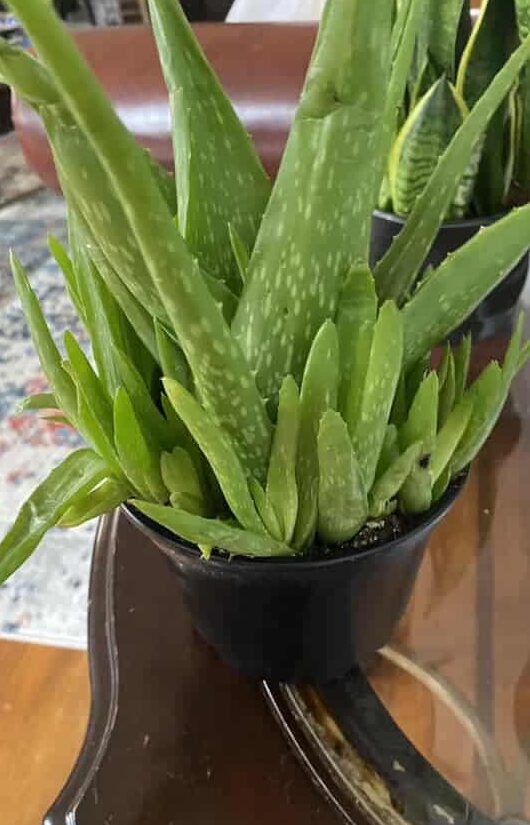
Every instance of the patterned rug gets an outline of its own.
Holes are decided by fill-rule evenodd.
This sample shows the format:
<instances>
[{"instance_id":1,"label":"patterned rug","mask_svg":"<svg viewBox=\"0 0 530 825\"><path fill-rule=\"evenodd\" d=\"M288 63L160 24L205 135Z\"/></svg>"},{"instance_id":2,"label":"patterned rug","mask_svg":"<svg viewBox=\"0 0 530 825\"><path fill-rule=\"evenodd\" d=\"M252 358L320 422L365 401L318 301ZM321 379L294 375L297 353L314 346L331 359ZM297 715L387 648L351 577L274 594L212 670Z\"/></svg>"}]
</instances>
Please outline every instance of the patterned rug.
<instances>
[{"instance_id":1,"label":"patterned rug","mask_svg":"<svg viewBox=\"0 0 530 825\"><path fill-rule=\"evenodd\" d=\"M57 268L46 249L46 238L50 231L64 241L66 233L64 204L61 199L43 190L36 191L36 180L17 165L4 162L3 144L0 140L0 193L6 195L0 208L0 535L4 534L19 506L40 480L73 449L80 445L80 438L70 429L42 421L33 414L18 415L17 408L25 395L44 390L46 386L14 289L8 263L9 248L13 248L27 268L51 326L56 342L61 345L64 331L69 328L83 337ZM0 637L80 648L86 646L86 604L91 551L95 526L91 525L71 531L53 530L28 563L0 588ZM6 153L12 159L14 152Z\"/></svg>"}]
</instances>

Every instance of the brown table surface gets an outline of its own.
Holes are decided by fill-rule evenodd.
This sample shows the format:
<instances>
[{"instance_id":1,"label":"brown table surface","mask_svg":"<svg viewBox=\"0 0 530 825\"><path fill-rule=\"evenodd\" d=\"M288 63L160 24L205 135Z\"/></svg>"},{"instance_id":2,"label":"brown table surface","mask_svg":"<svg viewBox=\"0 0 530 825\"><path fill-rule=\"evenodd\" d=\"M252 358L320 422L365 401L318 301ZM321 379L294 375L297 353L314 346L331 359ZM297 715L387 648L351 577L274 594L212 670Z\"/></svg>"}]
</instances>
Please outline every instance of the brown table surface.
<instances>
[{"instance_id":1,"label":"brown table surface","mask_svg":"<svg viewBox=\"0 0 530 825\"><path fill-rule=\"evenodd\" d=\"M530 818L530 487L527 480L530 449L530 372L527 368L517 381L499 427L474 468L465 494L432 539L408 610L392 644L382 652L367 680L357 674L340 696L351 699L350 719L328 720L334 739L348 738L361 712L361 694L368 694L369 723L383 738L370 766L361 760L349 776L359 793L376 786L383 803L379 817L350 804L348 821L403 821L398 787L404 767L396 757L384 766L396 749L384 707L403 734L404 761L419 778L430 772L444 787L443 777L463 798L463 821L473 814L468 802L493 819L521 820ZM48 817L48 825L226 825L278 823L331 825L340 822L340 815L308 778L264 700L263 687L240 676L219 662L191 628L175 577L165 559L119 514L102 521L94 557L89 617L93 696L92 716L85 746L69 782ZM430 821L451 825L457 820L436 804ZM333 691L313 698L320 714L326 716L326 704ZM356 759L355 750L341 749L341 760ZM285 711L294 726L298 722L292 706ZM430 778L417 790L429 794ZM394 770L397 784L385 779ZM321 782L336 788L333 778ZM311 762L311 747L304 757Z\"/></svg>"}]
</instances>

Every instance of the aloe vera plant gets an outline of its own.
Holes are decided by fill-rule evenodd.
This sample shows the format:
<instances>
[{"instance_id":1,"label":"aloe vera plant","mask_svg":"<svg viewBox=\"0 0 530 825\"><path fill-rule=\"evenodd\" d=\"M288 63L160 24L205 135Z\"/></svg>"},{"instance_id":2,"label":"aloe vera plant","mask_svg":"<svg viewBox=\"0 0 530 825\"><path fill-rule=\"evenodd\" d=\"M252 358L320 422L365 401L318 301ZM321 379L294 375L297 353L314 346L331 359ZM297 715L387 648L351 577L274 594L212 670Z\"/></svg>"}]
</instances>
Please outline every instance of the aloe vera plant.
<instances>
[{"instance_id":1,"label":"aloe vera plant","mask_svg":"<svg viewBox=\"0 0 530 825\"><path fill-rule=\"evenodd\" d=\"M475 26L471 27L470 0L420 0L423 12L415 28L414 56L409 66L407 87L400 102L400 116L389 156L387 177L380 193L379 206L400 216L408 216L423 192L440 158L480 97L530 31L530 5L528 0L482 0ZM505 93L505 99L498 107L476 143L474 150L443 215L446 220L495 215L528 197L530 182L530 146L528 124L530 120L530 100L528 70L524 68ZM398 12L396 25L404 25ZM408 4L398 1L398 9Z\"/></svg>"},{"instance_id":2,"label":"aloe vera plant","mask_svg":"<svg viewBox=\"0 0 530 825\"><path fill-rule=\"evenodd\" d=\"M412 516L428 511L474 459L497 420L513 379L530 355L522 339L522 317L502 365L492 363L473 384L468 381L471 340L447 352L439 369L431 369L431 352L499 282L530 245L530 207L521 208L486 230L411 290L430 243L476 157L476 151L530 56L530 38L524 39L491 82L478 87L468 113L448 79L438 83L430 99L438 107L452 100L451 133L435 145L442 154L398 242L373 273L367 264L370 223L407 80L415 70L420 87L429 71L414 51L424 0L402 0L396 16L387 0L329 0L278 179L271 184L250 141L199 46L176 0L150 0L152 20L172 107L176 178L159 167L129 134L51 7L42 0L9 0L36 47L36 59L0 40L0 76L41 115L48 132L69 215L69 251L50 238L50 246L93 347L89 358L69 332L62 353L53 341L29 279L13 253L14 279L51 391L26 401L27 411L52 407L84 436L88 447L71 455L30 497L0 545L0 579L5 579L28 557L51 526L74 526L129 502L149 518L202 549L265 558L304 554L350 541L368 525L398 512ZM438 24L451 40L441 42L436 57L449 77L462 3L454 3Z\"/></svg>"}]
</instances>

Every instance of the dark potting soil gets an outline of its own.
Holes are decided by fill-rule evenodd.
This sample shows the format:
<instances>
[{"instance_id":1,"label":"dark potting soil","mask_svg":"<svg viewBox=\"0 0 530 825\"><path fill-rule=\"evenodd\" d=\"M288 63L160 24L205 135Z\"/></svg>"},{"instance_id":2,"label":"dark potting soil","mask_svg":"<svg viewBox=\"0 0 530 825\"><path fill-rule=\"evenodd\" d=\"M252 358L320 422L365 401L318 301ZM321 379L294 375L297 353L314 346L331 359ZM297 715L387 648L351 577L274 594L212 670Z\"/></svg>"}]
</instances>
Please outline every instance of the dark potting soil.
<instances>
[{"instance_id":1,"label":"dark potting soil","mask_svg":"<svg viewBox=\"0 0 530 825\"><path fill-rule=\"evenodd\" d=\"M386 517L369 520L352 540L330 547L320 544L316 544L309 555L313 558L324 558L346 554L359 553L378 547L404 536L423 519L396 512Z\"/></svg>"}]
</instances>

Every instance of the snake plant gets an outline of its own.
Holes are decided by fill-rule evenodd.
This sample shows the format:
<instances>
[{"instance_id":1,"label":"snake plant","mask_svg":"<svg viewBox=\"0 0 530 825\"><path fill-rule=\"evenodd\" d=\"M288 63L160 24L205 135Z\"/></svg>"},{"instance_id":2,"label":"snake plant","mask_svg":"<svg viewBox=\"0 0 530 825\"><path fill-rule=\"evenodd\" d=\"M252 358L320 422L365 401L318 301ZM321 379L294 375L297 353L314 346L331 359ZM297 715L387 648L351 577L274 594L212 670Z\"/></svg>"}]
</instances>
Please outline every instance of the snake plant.
<instances>
[{"instance_id":1,"label":"snake plant","mask_svg":"<svg viewBox=\"0 0 530 825\"><path fill-rule=\"evenodd\" d=\"M470 0L421 0L416 4L396 0L398 11L396 25L402 33L410 22L404 11L410 6L418 7L413 59L411 63L388 164L388 173L380 193L379 206L401 216L408 216L447 146L486 88L530 31L530 0L482 0L477 20L472 29ZM523 199L527 201L530 187L530 73L524 68L479 139L446 213L446 219L495 215Z\"/></svg>"},{"instance_id":2,"label":"snake plant","mask_svg":"<svg viewBox=\"0 0 530 825\"><path fill-rule=\"evenodd\" d=\"M371 216L381 186L400 104L413 66L421 0L403 0L396 18L387 0L329 0L279 174L271 186L253 146L199 46L176 0L150 0L151 17L171 103L176 179L159 167L126 130L65 29L45 0L9 0L36 47L36 59L0 40L0 75L44 120L68 209L69 250L50 238L50 248L93 347L88 357L70 332L58 349L24 269L13 252L13 277L51 392L26 400L27 411L51 408L84 436L88 446L70 455L33 493L0 544L0 579L5 579L28 557L51 526L74 526L128 502L148 517L204 551L277 558L347 543L364 528L397 512L416 517L429 510L474 459L497 420L514 377L530 355L520 320L501 367L495 361L472 383L468 377L472 341L466 339L434 369L430 353L502 279L530 244L530 207L522 207L478 235L411 291L424 257L488 127L503 106L530 55L530 38L523 41L458 125L396 244L373 272L367 266Z\"/></svg>"}]
</instances>

